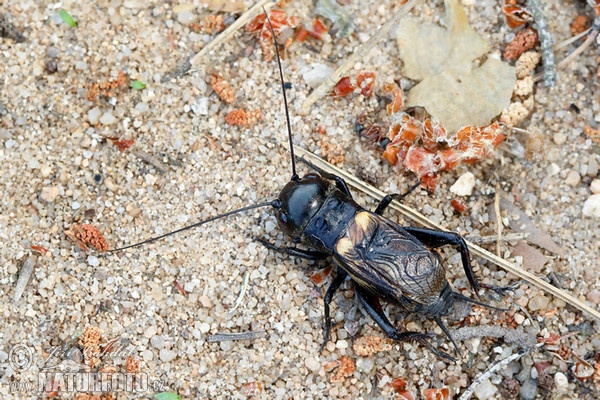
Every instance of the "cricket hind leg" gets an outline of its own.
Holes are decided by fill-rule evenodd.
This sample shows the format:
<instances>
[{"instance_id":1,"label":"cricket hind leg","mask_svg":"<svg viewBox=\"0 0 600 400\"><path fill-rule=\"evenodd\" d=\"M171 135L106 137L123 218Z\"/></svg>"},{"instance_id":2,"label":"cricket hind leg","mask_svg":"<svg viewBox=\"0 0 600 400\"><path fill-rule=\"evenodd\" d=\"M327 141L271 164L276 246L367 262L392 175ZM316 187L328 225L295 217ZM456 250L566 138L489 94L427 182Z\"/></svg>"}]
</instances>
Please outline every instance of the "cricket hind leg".
<instances>
[{"instance_id":1,"label":"cricket hind leg","mask_svg":"<svg viewBox=\"0 0 600 400\"><path fill-rule=\"evenodd\" d=\"M431 337L431 334L410 331L400 332L393 326L383 311L378 297L356 284L356 293L359 300L364 309L367 313L380 327L386 334L390 338L397 341L415 341L429 348L437 357L456 362L455 358L440 350L434 347L427 339Z\"/></svg>"}]
</instances>

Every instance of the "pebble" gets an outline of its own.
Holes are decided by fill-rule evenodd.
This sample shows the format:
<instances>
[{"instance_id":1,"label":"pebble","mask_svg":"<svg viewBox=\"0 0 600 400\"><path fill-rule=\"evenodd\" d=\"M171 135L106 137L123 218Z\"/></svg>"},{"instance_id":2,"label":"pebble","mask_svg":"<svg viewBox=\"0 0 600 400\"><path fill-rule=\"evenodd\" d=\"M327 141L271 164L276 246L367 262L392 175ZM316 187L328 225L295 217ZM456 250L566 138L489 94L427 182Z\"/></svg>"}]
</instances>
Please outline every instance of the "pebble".
<instances>
[{"instance_id":1,"label":"pebble","mask_svg":"<svg viewBox=\"0 0 600 400\"><path fill-rule=\"evenodd\" d=\"M89 266L95 267L99 266L100 262L98 257L91 255L87 257L87 262Z\"/></svg>"},{"instance_id":2,"label":"pebble","mask_svg":"<svg viewBox=\"0 0 600 400\"><path fill-rule=\"evenodd\" d=\"M369 374L372 370L374 366L374 363L372 359L368 358L359 358L356 362L356 366L357 370L366 374Z\"/></svg>"},{"instance_id":3,"label":"pebble","mask_svg":"<svg viewBox=\"0 0 600 400\"><path fill-rule=\"evenodd\" d=\"M106 112L101 116L99 120L101 124L106 125L110 125L115 123L116 122L116 118L110 112Z\"/></svg>"},{"instance_id":4,"label":"pebble","mask_svg":"<svg viewBox=\"0 0 600 400\"><path fill-rule=\"evenodd\" d=\"M578 172L574 170L570 170L567 175L565 181L566 184L572 187L574 187L578 185L581 180L581 176Z\"/></svg>"},{"instance_id":5,"label":"pebble","mask_svg":"<svg viewBox=\"0 0 600 400\"><path fill-rule=\"evenodd\" d=\"M92 126L98 124L100 117L102 114L101 110L97 107L95 107L87 111L88 120Z\"/></svg>"},{"instance_id":6,"label":"pebble","mask_svg":"<svg viewBox=\"0 0 600 400\"><path fill-rule=\"evenodd\" d=\"M195 20L195 15L191 12L186 10L181 12L177 13L177 18L178 22L185 25L189 24Z\"/></svg>"},{"instance_id":7,"label":"pebble","mask_svg":"<svg viewBox=\"0 0 600 400\"><path fill-rule=\"evenodd\" d=\"M43 187L41 191L41 196L40 194L41 199L47 202L52 202L57 198L60 193L60 187L56 186L52 186L48 187Z\"/></svg>"},{"instance_id":8,"label":"pebble","mask_svg":"<svg viewBox=\"0 0 600 400\"><path fill-rule=\"evenodd\" d=\"M544 296L545 295L539 295L534 297L529 300L528 306L531 311L537 311L535 310L545 309L548 305L550 301L550 299L549 298Z\"/></svg>"},{"instance_id":9,"label":"pebble","mask_svg":"<svg viewBox=\"0 0 600 400\"><path fill-rule=\"evenodd\" d=\"M560 133L556 133L553 137L554 142L558 145L561 145L565 143L567 139L566 135L562 133L558 132Z\"/></svg>"},{"instance_id":10,"label":"pebble","mask_svg":"<svg viewBox=\"0 0 600 400\"><path fill-rule=\"evenodd\" d=\"M591 182L590 187L590 189L593 194L599 194L600 192L600 179L595 179Z\"/></svg>"},{"instance_id":11,"label":"pebble","mask_svg":"<svg viewBox=\"0 0 600 400\"><path fill-rule=\"evenodd\" d=\"M474 395L479 399L488 399L492 397L498 390L491 382L488 378L487 380L483 381L480 385L475 388Z\"/></svg>"},{"instance_id":12,"label":"pebble","mask_svg":"<svg viewBox=\"0 0 600 400\"><path fill-rule=\"evenodd\" d=\"M535 398L537 394L538 385L538 381L535 379L528 378L523 383L520 389L520 393L521 399L526 400L531 400Z\"/></svg>"},{"instance_id":13,"label":"pebble","mask_svg":"<svg viewBox=\"0 0 600 400\"><path fill-rule=\"evenodd\" d=\"M516 313L514 316L514 321L519 325L523 324L525 318L522 314Z\"/></svg>"},{"instance_id":14,"label":"pebble","mask_svg":"<svg viewBox=\"0 0 600 400\"><path fill-rule=\"evenodd\" d=\"M596 194L592 194L584 203L582 210L583 215L590 217L600 218L600 193Z\"/></svg>"},{"instance_id":15,"label":"pebble","mask_svg":"<svg viewBox=\"0 0 600 400\"><path fill-rule=\"evenodd\" d=\"M204 97L198 97L195 102L191 105L191 109L195 115L208 115L208 98Z\"/></svg>"},{"instance_id":16,"label":"pebble","mask_svg":"<svg viewBox=\"0 0 600 400\"><path fill-rule=\"evenodd\" d=\"M42 177L46 178L50 176L52 173L52 169L50 166L46 165L45 165L41 167L40 172L42 176ZM599 182L600 184L600 181Z\"/></svg>"},{"instance_id":17,"label":"pebble","mask_svg":"<svg viewBox=\"0 0 600 400\"><path fill-rule=\"evenodd\" d=\"M320 369L321 365L319 361L316 357L309 357L305 360L305 364L308 369L314 372L316 372Z\"/></svg>"},{"instance_id":18,"label":"pebble","mask_svg":"<svg viewBox=\"0 0 600 400\"><path fill-rule=\"evenodd\" d=\"M159 357L161 361L166 363L171 361L175 359L177 357L177 353L171 350L165 349L161 349L159 353Z\"/></svg>"},{"instance_id":19,"label":"pebble","mask_svg":"<svg viewBox=\"0 0 600 400\"><path fill-rule=\"evenodd\" d=\"M567 389L569 384L568 382L568 378L561 372L557 372L554 377L554 380L556 385L556 389L559 391L563 391Z\"/></svg>"},{"instance_id":20,"label":"pebble","mask_svg":"<svg viewBox=\"0 0 600 400\"><path fill-rule=\"evenodd\" d=\"M600 304L600 291L596 289L592 289L586 296L587 300L591 302L596 304Z\"/></svg>"},{"instance_id":21,"label":"pebble","mask_svg":"<svg viewBox=\"0 0 600 400\"><path fill-rule=\"evenodd\" d=\"M159 350L164 348L165 346L165 342L161 335L155 335L151 337L150 341L153 347L154 347Z\"/></svg>"},{"instance_id":22,"label":"pebble","mask_svg":"<svg viewBox=\"0 0 600 400\"><path fill-rule=\"evenodd\" d=\"M305 70L301 71L303 78L308 86L312 88L316 88L321 84L334 72L332 68L326 65L322 64L312 64L311 67Z\"/></svg>"},{"instance_id":23,"label":"pebble","mask_svg":"<svg viewBox=\"0 0 600 400\"><path fill-rule=\"evenodd\" d=\"M473 189L475 185L475 176L470 172L466 172L458 178L456 182L450 187L450 191L455 194L461 196L468 196L472 194Z\"/></svg>"}]
</instances>

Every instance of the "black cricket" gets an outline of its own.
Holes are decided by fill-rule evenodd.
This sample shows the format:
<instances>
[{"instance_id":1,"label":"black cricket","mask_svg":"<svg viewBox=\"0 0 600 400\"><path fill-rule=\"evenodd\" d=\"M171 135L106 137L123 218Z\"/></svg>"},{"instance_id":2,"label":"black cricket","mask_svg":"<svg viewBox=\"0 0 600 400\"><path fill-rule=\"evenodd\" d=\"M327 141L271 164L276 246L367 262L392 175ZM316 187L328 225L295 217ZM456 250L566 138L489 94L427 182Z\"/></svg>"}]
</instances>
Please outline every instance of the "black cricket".
<instances>
[{"instance_id":1,"label":"black cricket","mask_svg":"<svg viewBox=\"0 0 600 400\"><path fill-rule=\"evenodd\" d=\"M280 58L274 32L267 13L265 13L273 35L284 101L291 160L292 176L276 200L243 207L141 242L110 251L114 252L142 245L235 214L261 207L270 206L274 208L279 226L296 244L304 244L308 249L293 247L277 247L260 238L255 239L268 248L289 255L316 261L333 258L337 265L337 271L324 297L324 338L321 351L329 340L331 327L330 304L337 290L348 277L355 283L356 296L365 311L391 339L399 341L417 341L426 346L439 357L455 361L453 357L437 349L427 341L431 334L409 331L399 332L385 314L380 303L380 298L395 304L406 310L430 317L439 325L460 356L460 350L440 318L451 310L456 299L496 309L452 290L445 276L445 269L437 252L430 250L447 245L457 246L460 252L463 267L469 282L476 294L483 287L502 292L507 288L481 285L476 279L471 266L469 250L463 238L455 233L415 227L402 227L381 215L392 200L404 197L420 184L415 185L406 194L393 194L385 196L373 212L366 210L355 202L345 181L340 177L324 172L310 172L302 178L297 175L286 90L292 86L284 81Z\"/></svg>"}]
</instances>

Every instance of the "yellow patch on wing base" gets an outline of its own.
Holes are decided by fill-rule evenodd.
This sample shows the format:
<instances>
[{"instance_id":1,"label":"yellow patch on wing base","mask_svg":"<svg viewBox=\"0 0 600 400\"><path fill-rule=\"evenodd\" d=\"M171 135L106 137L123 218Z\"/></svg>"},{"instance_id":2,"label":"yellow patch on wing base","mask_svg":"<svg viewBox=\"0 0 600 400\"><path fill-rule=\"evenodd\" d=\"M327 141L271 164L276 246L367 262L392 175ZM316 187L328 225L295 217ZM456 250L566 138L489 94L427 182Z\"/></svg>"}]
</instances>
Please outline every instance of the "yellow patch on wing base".
<instances>
[{"instance_id":1,"label":"yellow patch on wing base","mask_svg":"<svg viewBox=\"0 0 600 400\"><path fill-rule=\"evenodd\" d=\"M365 212L359 212L355 217L355 223L361 228L363 232L367 232L369 224L371 220L369 214Z\"/></svg>"},{"instance_id":2,"label":"yellow patch on wing base","mask_svg":"<svg viewBox=\"0 0 600 400\"><path fill-rule=\"evenodd\" d=\"M339 254L343 256L347 254L349 250L353 248L353 244L351 240L348 238L341 238L338 242L336 246L336 249Z\"/></svg>"}]
</instances>

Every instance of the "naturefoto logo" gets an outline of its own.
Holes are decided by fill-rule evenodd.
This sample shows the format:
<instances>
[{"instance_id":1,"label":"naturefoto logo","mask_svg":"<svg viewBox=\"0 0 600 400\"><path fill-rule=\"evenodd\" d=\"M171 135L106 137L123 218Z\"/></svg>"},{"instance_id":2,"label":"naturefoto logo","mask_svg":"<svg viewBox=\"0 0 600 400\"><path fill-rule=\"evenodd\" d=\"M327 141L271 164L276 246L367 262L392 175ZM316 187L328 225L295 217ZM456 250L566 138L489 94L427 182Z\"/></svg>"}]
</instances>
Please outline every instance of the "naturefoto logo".
<instances>
[{"instance_id":1,"label":"naturefoto logo","mask_svg":"<svg viewBox=\"0 0 600 400\"><path fill-rule=\"evenodd\" d=\"M56 394L63 392L132 392L137 393L149 391L149 381L146 373L138 372L121 372L112 366L94 370L82 360L94 359L98 360L102 359L106 361L106 345L105 352L94 355L87 347L83 352L78 347L62 348L53 348L45 358L40 358L41 362L37 365L37 381L36 385L29 382L20 382L10 387L14 392L35 391L39 393ZM27 345L19 344L12 347L9 354L9 364L13 370L20 373L22 378L34 366L35 358L35 349ZM133 348L121 348L110 346L110 358L120 358L125 359L132 354Z\"/></svg>"}]
</instances>

